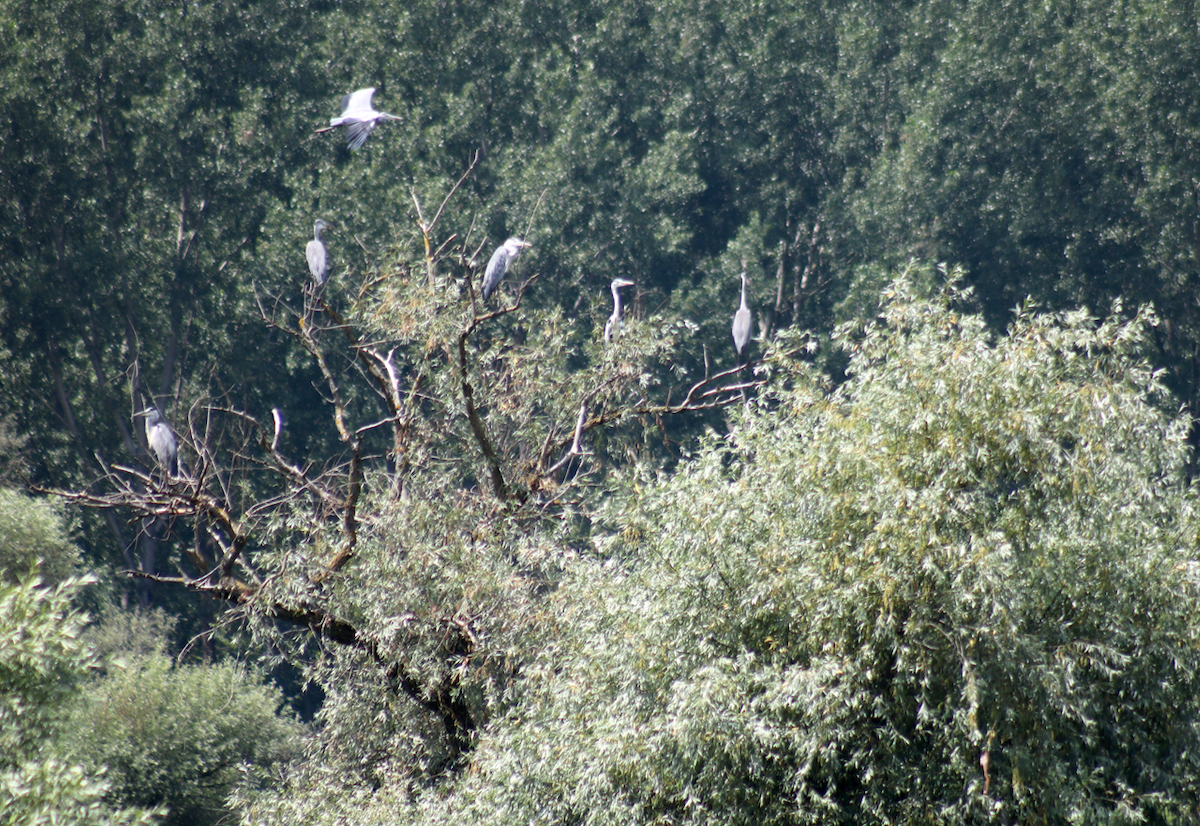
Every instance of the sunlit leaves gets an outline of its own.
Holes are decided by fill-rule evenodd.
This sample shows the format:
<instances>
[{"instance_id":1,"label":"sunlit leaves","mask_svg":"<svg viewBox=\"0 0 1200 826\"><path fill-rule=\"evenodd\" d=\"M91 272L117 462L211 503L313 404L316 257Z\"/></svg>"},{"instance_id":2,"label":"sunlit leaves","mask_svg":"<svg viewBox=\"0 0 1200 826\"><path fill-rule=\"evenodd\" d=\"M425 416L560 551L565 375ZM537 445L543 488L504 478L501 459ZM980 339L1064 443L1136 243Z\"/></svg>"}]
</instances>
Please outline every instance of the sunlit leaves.
<instances>
[{"instance_id":1,"label":"sunlit leaves","mask_svg":"<svg viewBox=\"0 0 1200 826\"><path fill-rule=\"evenodd\" d=\"M143 655L129 654L91 685L69 720L67 734L62 738L75 758L98 771L107 766L108 798L130 804L148 806L166 805L170 810L167 824L216 823L231 813L224 807L231 792L244 782L267 783L276 766L299 753L301 729L286 711L278 713L284 701L277 688L261 685L261 676L233 663L176 665L162 653Z\"/></svg>"},{"instance_id":2,"label":"sunlit leaves","mask_svg":"<svg viewBox=\"0 0 1200 826\"><path fill-rule=\"evenodd\" d=\"M555 596L557 640L531 668L528 700L479 744L479 776L464 779L445 816L502 822L535 818L579 822L796 823L916 821L933 807L943 822L966 823L1005 809L1038 819L1150 817L1189 810L1196 798L1192 750L1197 731L1195 625L1189 605L1197 590L1191 561L1196 515L1183 471L1185 423L1161 411L1159 377L1138 358L1152 319L1022 313L1005 336L992 336L980 318L958 311L960 280L952 275L943 298L923 301L905 278L894 283L878 321L843 329L838 338L851 352L848 383L829 395L781 388L773 404L743 418L733 438L712 441L668 481L643 480L613 509L608 561L578 567Z\"/></svg>"},{"instance_id":3,"label":"sunlit leaves","mask_svg":"<svg viewBox=\"0 0 1200 826\"><path fill-rule=\"evenodd\" d=\"M81 636L86 619L71 603L87 580L65 579L55 587L44 587L32 572L16 584L0 583L0 808L8 824L146 824L152 822L152 811L128 809L119 811L104 798L109 787L96 771L89 771L64 756L54 743L94 657Z\"/></svg>"}]
</instances>

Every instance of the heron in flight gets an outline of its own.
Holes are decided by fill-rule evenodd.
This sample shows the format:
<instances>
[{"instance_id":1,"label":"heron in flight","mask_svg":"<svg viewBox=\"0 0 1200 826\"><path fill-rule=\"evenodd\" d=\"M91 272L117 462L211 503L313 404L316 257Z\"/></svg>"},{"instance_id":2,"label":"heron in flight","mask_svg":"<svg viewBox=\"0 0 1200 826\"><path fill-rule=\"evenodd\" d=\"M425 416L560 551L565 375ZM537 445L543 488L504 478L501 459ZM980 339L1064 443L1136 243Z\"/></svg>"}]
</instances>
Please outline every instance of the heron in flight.
<instances>
[{"instance_id":1,"label":"heron in flight","mask_svg":"<svg viewBox=\"0 0 1200 826\"><path fill-rule=\"evenodd\" d=\"M321 239L321 231L332 226L322 219L318 218L314 224L314 239L308 242L306 249L307 262L311 273L317 285L321 286L325 283L327 268L327 255L326 248Z\"/></svg>"},{"instance_id":2,"label":"heron in flight","mask_svg":"<svg viewBox=\"0 0 1200 826\"><path fill-rule=\"evenodd\" d=\"M482 286L482 296L485 301L493 294L509 268L524 249L533 245L516 237L511 237L495 250L488 263L486 268Z\"/></svg>"},{"instance_id":3,"label":"heron in flight","mask_svg":"<svg viewBox=\"0 0 1200 826\"><path fill-rule=\"evenodd\" d=\"M148 445L159 466L165 470L169 478L175 478L179 476L178 443L175 435L156 406L150 406L134 415L145 419L145 431Z\"/></svg>"},{"instance_id":4,"label":"heron in flight","mask_svg":"<svg viewBox=\"0 0 1200 826\"><path fill-rule=\"evenodd\" d=\"M621 311L621 301L620 288L634 285L633 281L622 278L614 278L610 285L613 298L613 311L606 323L603 337L604 343L608 344L611 340L620 330L622 326Z\"/></svg>"},{"instance_id":5,"label":"heron in flight","mask_svg":"<svg viewBox=\"0 0 1200 826\"><path fill-rule=\"evenodd\" d=\"M740 362L751 335L752 321L746 298L746 285L747 277L744 270L741 274L741 303L733 318L732 329L732 334L739 361Z\"/></svg>"},{"instance_id":6,"label":"heron in flight","mask_svg":"<svg viewBox=\"0 0 1200 826\"><path fill-rule=\"evenodd\" d=\"M376 111L371 104L371 99L375 91L374 87L361 89L343 97L341 102L342 112L340 116L331 119L330 128L345 125L349 148L355 150L361 148L377 122L384 120L401 120L398 116Z\"/></svg>"}]
</instances>

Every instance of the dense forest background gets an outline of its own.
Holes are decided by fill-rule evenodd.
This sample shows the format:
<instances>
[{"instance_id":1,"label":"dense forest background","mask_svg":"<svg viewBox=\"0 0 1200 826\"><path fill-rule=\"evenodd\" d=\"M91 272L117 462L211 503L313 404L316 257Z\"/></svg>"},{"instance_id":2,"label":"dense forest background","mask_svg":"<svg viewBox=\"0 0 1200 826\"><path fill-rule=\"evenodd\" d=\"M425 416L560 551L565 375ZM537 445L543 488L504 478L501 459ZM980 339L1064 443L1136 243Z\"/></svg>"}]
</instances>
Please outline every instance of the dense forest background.
<instances>
[{"instance_id":1,"label":"dense forest background","mask_svg":"<svg viewBox=\"0 0 1200 826\"><path fill-rule=\"evenodd\" d=\"M604 2L104 2L0 0L0 564L0 802L17 822L508 823L1184 822L1200 811L1196 502L1191 412L1200 400L1200 14L1187 2ZM327 125L343 95L371 85L385 121L355 153ZM175 426L187 470L173 479L151 460L138 411L153 401ZM489 252L511 234L533 243L490 304L477 295ZM744 271L755 321L748 366L738 371L729 331ZM330 282L315 290L303 254L317 217L329 220ZM624 334L603 345L613 278L629 278Z\"/></svg>"}]
</instances>

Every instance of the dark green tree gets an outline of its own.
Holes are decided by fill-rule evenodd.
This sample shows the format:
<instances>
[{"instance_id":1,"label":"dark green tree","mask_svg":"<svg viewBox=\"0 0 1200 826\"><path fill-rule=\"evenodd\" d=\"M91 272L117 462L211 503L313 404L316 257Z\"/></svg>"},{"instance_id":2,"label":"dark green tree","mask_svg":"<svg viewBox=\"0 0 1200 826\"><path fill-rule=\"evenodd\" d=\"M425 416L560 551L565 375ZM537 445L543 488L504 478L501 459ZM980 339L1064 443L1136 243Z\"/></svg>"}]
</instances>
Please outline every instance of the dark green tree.
<instances>
[{"instance_id":1,"label":"dark green tree","mask_svg":"<svg viewBox=\"0 0 1200 826\"><path fill-rule=\"evenodd\" d=\"M246 312L250 284L238 265L257 242L269 204L290 195L283 171L302 161L305 108L319 84L314 62L297 62L296 53L318 57L321 29L294 5L270 2L206 8L184 5L166 9L135 1L98 6L66 1L43 4L4 3L0 10L0 163L7 172L0 184L0 248L6 261L0 334L12 355L5 369L4 406L20 423L34 480L70 484L102 472L109 463L146 457L141 435L129 416L153 397L177 423L186 417L185 399L238 388L243 398L288 384L286 372L269 386L255 370L240 315ZM110 519L107 545L125 552L124 565L155 570L153 530L144 530L140 555L127 528Z\"/></svg>"},{"instance_id":2,"label":"dark green tree","mask_svg":"<svg viewBox=\"0 0 1200 826\"><path fill-rule=\"evenodd\" d=\"M44 582L55 584L77 574L82 559L79 549L68 537L68 525L60 508L51 500L34 498L12 489L0 488L0 579L10 582L24 581L34 570Z\"/></svg>"},{"instance_id":3,"label":"dark green tree","mask_svg":"<svg viewBox=\"0 0 1200 826\"><path fill-rule=\"evenodd\" d=\"M1006 324L1011 310L1030 296L1052 308L1105 307L1117 295L1132 303L1154 303L1164 323L1155 334L1163 363L1174 371L1173 386L1188 403L1195 397L1195 332L1191 306L1196 287L1195 160L1187 148L1196 126L1194 75L1188 55L1196 53L1196 10L1188 3L1050 6L1028 2L1000 6L920 4L882 72L897 72L900 108L885 126L879 152L865 156L832 204L832 259L844 266L901 263L911 257L966 265L984 311L995 326Z\"/></svg>"},{"instance_id":4,"label":"dark green tree","mask_svg":"<svg viewBox=\"0 0 1200 826\"><path fill-rule=\"evenodd\" d=\"M231 662L208 664L175 664L161 650L142 654L122 648L110 654L104 675L91 682L66 721L57 746L96 774L102 772L107 785L105 800L124 806L165 809L164 824L219 824L233 815L226 803L231 794L244 784L267 789L280 766L299 754L302 729L283 708L285 702L278 688L265 686L260 675Z\"/></svg>"}]
</instances>

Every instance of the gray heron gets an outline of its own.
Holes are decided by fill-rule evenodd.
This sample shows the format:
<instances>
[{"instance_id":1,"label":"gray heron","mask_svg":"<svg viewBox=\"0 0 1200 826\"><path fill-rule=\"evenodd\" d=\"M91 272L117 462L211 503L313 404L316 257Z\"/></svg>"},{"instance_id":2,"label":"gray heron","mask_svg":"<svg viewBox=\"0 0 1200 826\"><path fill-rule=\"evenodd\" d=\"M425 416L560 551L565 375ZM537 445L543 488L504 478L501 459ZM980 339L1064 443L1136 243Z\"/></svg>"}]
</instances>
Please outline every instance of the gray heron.
<instances>
[{"instance_id":1,"label":"gray heron","mask_svg":"<svg viewBox=\"0 0 1200 826\"><path fill-rule=\"evenodd\" d=\"M327 268L327 257L326 248L321 239L321 232L332 225L319 218L314 222L314 239L308 242L306 249L307 262L311 273L317 285L321 286L325 283Z\"/></svg>"},{"instance_id":2,"label":"gray heron","mask_svg":"<svg viewBox=\"0 0 1200 826\"><path fill-rule=\"evenodd\" d=\"M622 278L614 278L610 286L613 299L613 311L605 325L603 339L605 344L609 343L614 336L619 332L622 326L621 311L622 306L620 292L621 288L634 285L633 281Z\"/></svg>"},{"instance_id":3,"label":"gray heron","mask_svg":"<svg viewBox=\"0 0 1200 826\"><path fill-rule=\"evenodd\" d=\"M516 237L511 237L495 250L487 265L482 285L482 296L485 301L494 293L500 282L504 277L508 269L525 248L532 245Z\"/></svg>"},{"instance_id":4,"label":"gray heron","mask_svg":"<svg viewBox=\"0 0 1200 826\"><path fill-rule=\"evenodd\" d=\"M741 303L733 318L732 329L732 334L738 357L740 362L751 335L752 323L751 314L747 304L746 295L746 285L747 277L744 270L741 274Z\"/></svg>"},{"instance_id":5,"label":"gray heron","mask_svg":"<svg viewBox=\"0 0 1200 826\"><path fill-rule=\"evenodd\" d=\"M175 435L157 408L150 406L134 415L145 419L145 431L148 445L150 450L160 467L164 469L170 478L178 477L179 473L178 450L178 443Z\"/></svg>"},{"instance_id":6,"label":"gray heron","mask_svg":"<svg viewBox=\"0 0 1200 826\"><path fill-rule=\"evenodd\" d=\"M330 128L345 125L349 148L355 150L361 148L377 122L384 120L401 120L398 116L376 111L371 104L371 99L375 91L374 87L361 89L343 97L341 102L342 114L330 120Z\"/></svg>"}]
</instances>

